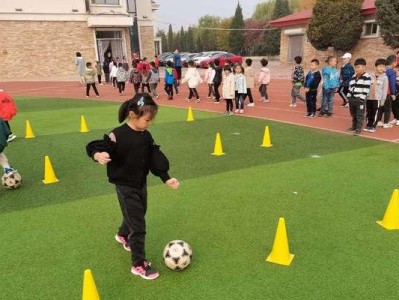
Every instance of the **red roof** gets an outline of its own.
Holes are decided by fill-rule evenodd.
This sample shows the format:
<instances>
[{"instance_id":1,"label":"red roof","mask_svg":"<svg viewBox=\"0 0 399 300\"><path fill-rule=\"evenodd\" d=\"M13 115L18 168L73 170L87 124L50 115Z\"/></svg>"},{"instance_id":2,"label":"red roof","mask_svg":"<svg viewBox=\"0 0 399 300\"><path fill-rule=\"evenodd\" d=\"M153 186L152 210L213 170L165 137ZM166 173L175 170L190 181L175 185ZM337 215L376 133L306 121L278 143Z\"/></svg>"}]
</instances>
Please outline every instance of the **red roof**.
<instances>
[{"instance_id":1,"label":"red roof","mask_svg":"<svg viewBox=\"0 0 399 300\"><path fill-rule=\"evenodd\" d=\"M296 25L308 24L312 16L312 9L307 9L300 11L284 17L271 21L270 24L274 27L285 27L289 26ZM362 5L362 15L367 16L372 15L376 13L377 9L375 5L375 0L364 0L363 4Z\"/></svg>"},{"instance_id":2,"label":"red roof","mask_svg":"<svg viewBox=\"0 0 399 300\"><path fill-rule=\"evenodd\" d=\"M362 7L362 14L365 16L376 14L377 9L375 5L375 0L364 0Z\"/></svg>"},{"instance_id":3,"label":"red roof","mask_svg":"<svg viewBox=\"0 0 399 300\"><path fill-rule=\"evenodd\" d=\"M300 11L284 17L271 21L270 24L275 27L284 27L292 25L304 24L308 23L312 16L312 9L307 9Z\"/></svg>"}]
</instances>

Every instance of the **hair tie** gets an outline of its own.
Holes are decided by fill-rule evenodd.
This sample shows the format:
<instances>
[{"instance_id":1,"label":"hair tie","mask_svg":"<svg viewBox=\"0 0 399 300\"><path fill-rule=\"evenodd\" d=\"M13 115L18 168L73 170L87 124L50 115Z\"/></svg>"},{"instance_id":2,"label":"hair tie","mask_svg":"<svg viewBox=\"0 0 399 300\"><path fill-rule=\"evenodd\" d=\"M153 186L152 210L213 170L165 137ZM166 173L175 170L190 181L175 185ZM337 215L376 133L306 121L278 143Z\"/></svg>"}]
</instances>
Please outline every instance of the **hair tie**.
<instances>
[{"instance_id":1,"label":"hair tie","mask_svg":"<svg viewBox=\"0 0 399 300\"><path fill-rule=\"evenodd\" d=\"M145 102L144 104L144 97L141 97L139 101L138 100L137 105L141 107L144 106Z\"/></svg>"}]
</instances>

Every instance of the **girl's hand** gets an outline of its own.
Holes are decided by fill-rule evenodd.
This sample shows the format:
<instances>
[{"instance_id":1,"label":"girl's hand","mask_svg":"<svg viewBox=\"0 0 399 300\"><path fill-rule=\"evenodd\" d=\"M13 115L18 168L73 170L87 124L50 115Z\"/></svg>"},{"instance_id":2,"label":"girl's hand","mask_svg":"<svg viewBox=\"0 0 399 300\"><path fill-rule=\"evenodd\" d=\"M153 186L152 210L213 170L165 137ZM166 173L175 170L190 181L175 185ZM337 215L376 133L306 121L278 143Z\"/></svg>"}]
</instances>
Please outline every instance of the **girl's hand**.
<instances>
[{"instance_id":1,"label":"girl's hand","mask_svg":"<svg viewBox=\"0 0 399 300\"><path fill-rule=\"evenodd\" d=\"M177 189L178 188L180 184L178 180L175 178L171 178L165 182L167 185L173 189Z\"/></svg>"},{"instance_id":2,"label":"girl's hand","mask_svg":"<svg viewBox=\"0 0 399 300\"><path fill-rule=\"evenodd\" d=\"M106 165L107 163L111 161L109 154L110 153L104 152L97 152L96 154L95 152L93 159L94 157L94 161L95 160L102 165Z\"/></svg>"}]
</instances>

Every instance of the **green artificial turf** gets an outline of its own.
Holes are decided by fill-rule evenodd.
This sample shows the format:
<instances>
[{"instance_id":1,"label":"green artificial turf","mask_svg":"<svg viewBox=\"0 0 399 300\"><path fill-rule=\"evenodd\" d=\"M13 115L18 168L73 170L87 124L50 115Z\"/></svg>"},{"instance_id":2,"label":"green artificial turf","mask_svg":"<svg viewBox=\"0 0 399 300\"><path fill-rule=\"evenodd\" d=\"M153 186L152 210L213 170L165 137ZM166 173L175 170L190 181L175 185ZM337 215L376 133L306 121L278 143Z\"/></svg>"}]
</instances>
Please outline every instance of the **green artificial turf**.
<instances>
[{"instance_id":1,"label":"green artificial turf","mask_svg":"<svg viewBox=\"0 0 399 300\"><path fill-rule=\"evenodd\" d=\"M20 112L11 123L13 130L19 137L6 148L6 155L23 176L23 186L15 191L0 190L0 254L0 299L81 299L83 271L91 268L102 299L397 299L397 270L399 266L397 247L398 232L385 230L376 223L383 215L393 189L398 187L397 170L397 145L377 141L250 118L226 117L217 114L194 111L195 122L186 123L187 110L162 107L151 130L153 137L170 159L171 174L180 180L181 188L172 191L157 178L149 175L149 208L147 216L147 255L161 274L158 280L150 282L129 274L130 256L113 238L121 220L119 208L112 185L106 183L105 168L91 161L85 154L85 145L90 140L99 138L117 125L116 117L119 104L65 99L24 98L17 101ZM194 248L193 264L183 272L170 272L162 262L162 249L172 239L184 239ZM295 257L291 265L287 267L264 262L271 250L279 217L285 217L290 248ZM49 155L60 183L50 185L42 184L44 155ZM216 132L220 132L225 155L218 157L212 155ZM267 149L260 147L266 124L270 130L273 147ZM36 139L23 139L25 120L30 120ZM78 133L80 115L85 115L90 132Z\"/></svg>"}]
</instances>

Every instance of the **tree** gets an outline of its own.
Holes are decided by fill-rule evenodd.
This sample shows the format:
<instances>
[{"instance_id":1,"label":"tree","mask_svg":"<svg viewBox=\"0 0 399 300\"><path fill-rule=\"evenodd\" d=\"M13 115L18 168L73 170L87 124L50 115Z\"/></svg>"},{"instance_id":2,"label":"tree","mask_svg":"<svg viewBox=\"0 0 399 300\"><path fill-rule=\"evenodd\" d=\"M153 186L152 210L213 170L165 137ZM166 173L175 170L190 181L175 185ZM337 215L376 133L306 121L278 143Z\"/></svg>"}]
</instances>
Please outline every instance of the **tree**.
<instances>
[{"instance_id":1,"label":"tree","mask_svg":"<svg viewBox=\"0 0 399 300\"><path fill-rule=\"evenodd\" d=\"M220 17L206 15L202 17L198 21L199 27L197 32L197 36L200 40L203 45L203 50L212 50L216 49L216 37L217 31L211 29L214 29L218 27L220 21Z\"/></svg>"},{"instance_id":2,"label":"tree","mask_svg":"<svg viewBox=\"0 0 399 300\"><path fill-rule=\"evenodd\" d=\"M181 26L180 33L180 46L179 46L182 51L188 51L187 49L186 34L184 30L183 26Z\"/></svg>"},{"instance_id":3,"label":"tree","mask_svg":"<svg viewBox=\"0 0 399 300\"><path fill-rule=\"evenodd\" d=\"M259 29L263 29L267 27L268 21L264 20L247 19L245 22L245 28L246 30L244 34L245 38L245 43L248 47L246 52L250 55L262 55L267 54L267 43L265 43L265 31L260 31ZM256 29L258 30L250 30L252 29Z\"/></svg>"},{"instance_id":4,"label":"tree","mask_svg":"<svg viewBox=\"0 0 399 300\"><path fill-rule=\"evenodd\" d=\"M361 35L363 22L361 12L362 0L338 0L334 1L326 0L319 0L314 7L312 19L311 19L307 33L308 39L316 50L326 50L330 47L332 47L336 50L345 51L351 50L357 43Z\"/></svg>"},{"instance_id":5,"label":"tree","mask_svg":"<svg viewBox=\"0 0 399 300\"><path fill-rule=\"evenodd\" d=\"M289 15L291 13L290 8L289 1L287 0L276 0L273 13L273 19L281 18L281 17Z\"/></svg>"},{"instance_id":6,"label":"tree","mask_svg":"<svg viewBox=\"0 0 399 300\"><path fill-rule=\"evenodd\" d=\"M232 20L230 28L231 29L229 36L229 42L230 50L231 52L240 54L242 51L243 46L245 41L244 39L244 35L242 29L246 28L245 27L244 19L243 18L242 9L239 3L238 2L236 9L235 14ZM239 30L234 30L234 29L238 29Z\"/></svg>"},{"instance_id":7,"label":"tree","mask_svg":"<svg viewBox=\"0 0 399 300\"><path fill-rule=\"evenodd\" d=\"M229 39L230 33L228 29L230 29L232 19L228 18L230 19L224 19L220 21L218 28L223 30L221 30L217 31L216 45L216 49L224 51L228 51L230 47L229 46Z\"/></svg>"},{"instance_id":8,"label":"tree","mask_svg":"<svg viewBox=\"0 0 399 300\"><path fill-rule=\"evenodd\" d=\"M163 52L167 51L168 47L167 42L167 38L165 33L164 30L162 30L158 29L156 35L157 37L161 37L161 40Z\"/></svg>"},{"instance_id":9,"label":"tree","mask_svg":"<svg viewBox=\"0 0 399 300\"><path fill-rule=\"evenodd\" d=\"M172 26L170 23L169 25L167 37L168 43L167 42L168 46L167 51L171 51L171 52L175 50L174 48L173 50L174 42L174 36L172 28Z\"/></svg>"},{"instance_id":10,"label":"tree","mask_svg":"<svg viewBox=\"0 0 399 300\"><path fill-rule=\"evenodd\" d=\"M185 35L186 45L186 49L187 51L191 52L198 51L195 49L197 49L195 45L194 38L194 33L192 28L190 27L189 27Z\"/></svg>"},{"instance_id":11,"label":"tree","mask_svg":"<svg viewBox=\"0 0 399 300\"><path fill-rule=\"evenodd\" d=\"M270 28L265 32L265 37L267 42L267 46L266 48L267 54L272 55L278 55L280 52L280 39L281 31L280 29L272 28L274 29ZM290 14L289 1L287 0L276 0L273 13L273 20L276 19L286 16Z\"/></svg>"},{"instance_id":12,"label":"tree","mask_svg":"<svg viewBox=\"0 0 399 300\"><path fill-rule=\"evenodd\" d=\"M274 15L276 0L269 0L271 1L262 2L257 4L254 12L252 16L252 19L259 20L265 20L269 21L273 19ZM305 8L309 8L309 2L313 2L316 0L301 0L303 1L295 0L289 0L288 3L289 11L293 12L294 11L300 10Z\"/></svg>"},{"instance_id":13,"label":"tree","mask_svg":"<svg viewBox=\"0 0 399 300\"><path fill-rule=\"evenodd\" d=\"M316 3L316 0L302 0L300 4L300 8L302 9L306 9L313 8Z\"/></svg>"},{"instance_id":14,"label":"tree","mask_svg":"<svg viewBox=\"0 0 399 300\"><path fill-rule=\"evenodd\" d=\"M257 4L253 14L252 17L252 19L257 20L264 20L268 21L272 20L273 16L273 12L275 3L275 0L266 2L259 3Z\"/></svg>"},{"instance_id":15,"label":"tree","mask_svg":"<svg viewBox=\"0 0 399 300\"><path fill-rule=\"evenodd\" d=\"M384 41L386 45L390 46L392 48L398 48L399 46L399 2L396 0L376 0L375 4L377 8L377 21L380 27L380 31Z\"/></svg>"}]
</instances>

